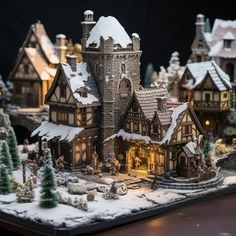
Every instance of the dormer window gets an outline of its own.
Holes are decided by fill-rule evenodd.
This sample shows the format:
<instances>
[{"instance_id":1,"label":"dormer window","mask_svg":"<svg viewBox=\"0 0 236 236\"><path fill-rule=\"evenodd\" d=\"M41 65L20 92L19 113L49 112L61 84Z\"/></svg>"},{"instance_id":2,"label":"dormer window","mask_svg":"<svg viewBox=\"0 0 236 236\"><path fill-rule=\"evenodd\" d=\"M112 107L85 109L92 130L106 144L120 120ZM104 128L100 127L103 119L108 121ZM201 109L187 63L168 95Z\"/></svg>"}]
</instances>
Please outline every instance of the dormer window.
<instances>
[{"instance_id":1,"label":"dormer window","mask_svg":"<svg viewBox=\"0 0 236 236\"><path fill-rule=\"evenodd\" d=\"M88 94L87 95L88 91L86 88L82 87L83 88L80 88L78 92L79 92L80 97L82 97L87 98Z\"/></svg>"},{"instance_id":2,"label":"dormer window","mask_svg":"<svg viewBox=\"0 0 236 236\"><path fill-rule=\"evenodd\" d=\"M79 93L81 97L82 97L86 98L87 96L87 91L80 91Z\"/></svg>"},{"instance_id":3,"label":"dormer window","mask_svg":"<svg viewBox=\"0 0 236 236\"><path fill-rule=\"evenodd\" d=\"M232 42L236 39L235 38L234 36L231 32L227 32L223 37L224 43L224 48L226 49L230 49L231 47Z\"/></svg>"}]
</instances>

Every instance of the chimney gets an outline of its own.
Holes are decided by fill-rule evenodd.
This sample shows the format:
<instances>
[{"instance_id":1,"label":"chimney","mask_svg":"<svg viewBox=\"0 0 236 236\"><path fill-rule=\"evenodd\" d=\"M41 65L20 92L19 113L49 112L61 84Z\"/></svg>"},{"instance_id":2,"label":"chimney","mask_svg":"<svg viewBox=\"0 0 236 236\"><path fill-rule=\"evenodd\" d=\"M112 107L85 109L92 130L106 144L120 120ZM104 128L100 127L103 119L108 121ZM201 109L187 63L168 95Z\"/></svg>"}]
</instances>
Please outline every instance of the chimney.
<instances>
[{"instance_id":1,"label":"chimney","mask_svg":"<svg viewBox=\"0 0 236 236\"><path fill-rule=\"evenodd\" d=\"M163 111L167 109L167 98L165 97L157 97L157 108L159 111Z\"/></svg>"},{"instance_id":2,"label":"chimney","mask_svg":"<svg viewBox=\"0 0 236 236\"><path fill-rule=\"evenodd\" d=\"M195 22L196 28L196 33L200 33L200 32L204 33L205 29L205 16L201 14L198 14L196 18L196 24Z\"/></svg>"},{"instance_id":3,"label":"chimney","mask_svg":"<svg viewBox=\"0 0 236 236\"><path fill-rule=\"evenodd\" d=\"M72 71L75 72L76 71L77 61L77 56L73 55L68 55L66 56L67 62L70 66Z\"/></svg>"},{"instance_id":4,"label":"chimney","mask_svg":"<svg viewBox=\"0 0 236 236\"><path fill-rule=\"evenodd\" d=\"M66 61L66 57L65 59L66 53L66 48L67 50L66 43L66 36L63 34L59 34L57 35L56 36L56 43L55 48L57 52L59 59L59 61L64 62Z\"/></svg>"},{"instance_id":5,"label":"chimney","mask_svg":"<svg viewBox=\"0 0 236 236\"><path fill-rule=\"evenodd\" d=\"M93 19L93 15L94 15L93 11L89 10L86 10L84 13L84 20L85 21L81 22L82 26L82 36L81 43L83 51L85 51L86 46L86 42L89 37L89 34L92 29L96 23Z\"/></svg>"}]
</instances>

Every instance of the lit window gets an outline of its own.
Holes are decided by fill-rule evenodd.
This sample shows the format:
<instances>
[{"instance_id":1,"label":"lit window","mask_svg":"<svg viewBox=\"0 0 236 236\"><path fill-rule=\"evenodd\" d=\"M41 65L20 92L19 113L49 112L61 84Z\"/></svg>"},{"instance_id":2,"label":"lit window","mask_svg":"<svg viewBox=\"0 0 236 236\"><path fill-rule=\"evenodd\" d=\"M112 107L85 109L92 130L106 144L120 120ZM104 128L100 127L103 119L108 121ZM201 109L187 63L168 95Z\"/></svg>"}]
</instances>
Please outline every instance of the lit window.
<instances>
[{"instance_id":1,"label":"lit window","mask_svg":"<svg viewBox=\"0 0 236 236\"><path fill-rule=\"evenodd\" d=\"M206 120L205 123L206 126L209 126L210 125L210 121L208 120Z\"/></svg>"},{"instance_id":2,"label":"lit window","mask_svg":"<svg viewBox=\"0 0 236 236\"><path fill-rule=\"evenodd\" d=\"M185 125L184 128L184 134L187 135L191 134L192 130L191 132L191 125Z\"/></svg>"}]
</instances>

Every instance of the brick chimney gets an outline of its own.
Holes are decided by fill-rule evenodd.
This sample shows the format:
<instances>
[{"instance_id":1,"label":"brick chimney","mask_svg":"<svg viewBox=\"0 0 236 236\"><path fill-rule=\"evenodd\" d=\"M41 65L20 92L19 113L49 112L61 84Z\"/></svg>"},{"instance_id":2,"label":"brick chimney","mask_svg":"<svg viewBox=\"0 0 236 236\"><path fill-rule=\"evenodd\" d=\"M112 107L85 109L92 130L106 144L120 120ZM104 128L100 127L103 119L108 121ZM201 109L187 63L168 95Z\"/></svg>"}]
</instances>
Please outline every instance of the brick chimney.
<instances>
[{"instance_id":1,"label":"brick chimney","mask_svg":"<svg viewBox=\"0 0 236 236\"><path fill-rule=\"evenodd\" d=\"M75 72L76 70L77 60L77 56L73 55L68 55L66 56L67 62L70 66L72 71Z\"/></svg>"},{"instance_id":2,"label":"brick chimney","mask_svg":"<svg viewBox=\"0 0 236 236\"><path fill-rule=\"evenodd\" d=\"M63 34L59 34L57 35L56 36L56 43L55 48L57 52L59 59L59 61L64 62L66 61L66 57L65 59L66 53L66 48L67 50L66 43L66 36Z\"/></svg>"},{"instance_id":3,"label":"brick chimney","mask_svg":"<svg viewBox=\"0 0 236 236\"><path fill-rule=\"evenodd\" d=\"M167 108L167 98L165 97L157 97L157 109L160 111L165 111Z\"/></svg>"}]
</instances>

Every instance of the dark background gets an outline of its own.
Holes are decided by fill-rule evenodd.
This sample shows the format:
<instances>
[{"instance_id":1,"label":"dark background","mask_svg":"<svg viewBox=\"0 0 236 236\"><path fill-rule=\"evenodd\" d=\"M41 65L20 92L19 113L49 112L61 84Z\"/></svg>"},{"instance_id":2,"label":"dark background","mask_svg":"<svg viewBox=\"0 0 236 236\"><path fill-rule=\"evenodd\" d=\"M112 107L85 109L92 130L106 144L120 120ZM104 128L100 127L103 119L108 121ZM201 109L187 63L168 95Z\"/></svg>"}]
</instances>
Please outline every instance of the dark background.
<instances>
[{"instance_id":1,"label":"dark background","mask_svg":"<svg viewBox=\"0 0 236 236\"><path fill-rule=\"evenodd\" d=\"M75 42L80 42L81 36L81 27L80 23L83 19L83 13L85 9L93 9L96 21L101 16L114 15L124 27L130 36L134 31L139 34L141 38L141 48L143 52L141 60L141 68L142 76L148 62L152 62L157 71L161 65L167 66L172 52L176 50L180 53L181 64L185 64L190 54L190 48L195 32L195 20L196 14L201 13L210 18L211 25L216 17L224 19L236 19L235 4L235 0L215 1L199 1L195 0L181 1L174 1L167 0L163 1L145 0L81 0L43 0L39 1L1 0L0 5L0 73L5 79L13 66L18 50L21 46L25 38L31 24L39 20L43 23L50 38L54 43L56 34L61 33L65 34Z\"/></svg>"}]
</instances>

